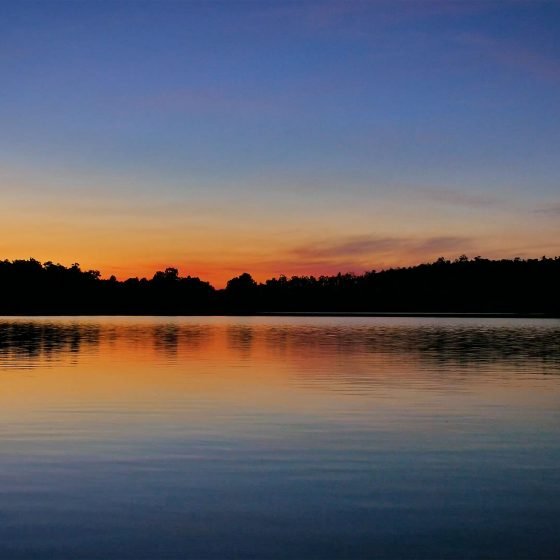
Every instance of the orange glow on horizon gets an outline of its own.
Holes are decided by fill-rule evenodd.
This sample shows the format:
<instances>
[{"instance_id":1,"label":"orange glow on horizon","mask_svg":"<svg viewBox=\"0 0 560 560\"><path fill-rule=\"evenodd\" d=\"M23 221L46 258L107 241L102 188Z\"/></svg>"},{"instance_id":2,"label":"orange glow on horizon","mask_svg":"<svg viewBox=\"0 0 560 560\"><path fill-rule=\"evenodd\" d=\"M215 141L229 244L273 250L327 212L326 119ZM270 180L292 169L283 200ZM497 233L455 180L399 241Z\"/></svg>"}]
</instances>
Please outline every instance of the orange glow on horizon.
<instances>
[{"instance_id":1,"label":"orange glow on horizon","mask_svg":"<svg viewBox=\"0 0 560 560\"><path fill-rule=\"evenodd\" d=\"M9 188L0 209L0 259L24 259L32 257L42 262L51 261L69 265L77 261L82 268L99 270L105 279L114 274L120 281L132 277L151 278L156 271L171 267L179 268L181 276L196 276L218 288L224 287L229 279L247 271L259 282L282 275L329 275L415 265L433 261L442 256L453 259L463 254L488 258L530 258L560 255L558 223L551 215L531 213L528 220L525 209L477 208L475 221L471 209L452 206L442 195L444 207L438 210L432 198L396 193L384 201L366 202L356 198L339 203L334 199L319 208L315 199L302 198L295 207L287 201L271 203L259 198L249 206L246 200L214 204L209 201L190 204L183 196L176 199L117 195L107 191L98 196L75 193L70 196L46 189L41 193L34 178L33 184ZM20 189L35 191L34 197L22 197Z\"/></svg>"}]
</instances>

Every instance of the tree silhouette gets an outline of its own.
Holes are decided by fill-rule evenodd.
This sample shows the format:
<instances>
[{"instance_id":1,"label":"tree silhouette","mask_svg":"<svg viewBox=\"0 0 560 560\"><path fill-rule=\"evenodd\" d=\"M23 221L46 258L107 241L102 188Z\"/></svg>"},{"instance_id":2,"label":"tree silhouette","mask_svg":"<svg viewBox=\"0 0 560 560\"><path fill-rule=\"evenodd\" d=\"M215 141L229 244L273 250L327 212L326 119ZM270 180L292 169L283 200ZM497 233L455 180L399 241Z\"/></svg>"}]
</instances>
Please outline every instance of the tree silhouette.
<instances>
[{"instance_id":1,"label":"tree silhouette","mask_svg":"<svg viewBox=\"0 0 560 560\"><path fill-rule=\"evenodd\" d=\"M490 260L477 256L473 259L463 255L452 261L441 256L434 262L411 267L376 271L372 270L359 275L349 273L330 276L280 276L259 284L246 272L228 281L225 290L216 290L207 282L191 276L181 277L177 268L170 267L155 273L151 280L135 278L119 281L113 276L103 280L98 270L82 271L77 262L68 267L48 261L43 264L36 259L0 260L0 314L194 314L283 312L507 313L560 316L560 257L535 259Z\"/></svg>"},{"instance_id":2,"label":"tree silhouette","mask_svg":"<svg viewBox=\"0 0 560 560\"><path fill-rule=\"evenodd\" d=\"M244 273L239 276L229 280L226 285L225 294L229 307L237 311L244 312L248 312L253 311L258 308L258 285L249 273Z\"/></svg>"}]
</instances>

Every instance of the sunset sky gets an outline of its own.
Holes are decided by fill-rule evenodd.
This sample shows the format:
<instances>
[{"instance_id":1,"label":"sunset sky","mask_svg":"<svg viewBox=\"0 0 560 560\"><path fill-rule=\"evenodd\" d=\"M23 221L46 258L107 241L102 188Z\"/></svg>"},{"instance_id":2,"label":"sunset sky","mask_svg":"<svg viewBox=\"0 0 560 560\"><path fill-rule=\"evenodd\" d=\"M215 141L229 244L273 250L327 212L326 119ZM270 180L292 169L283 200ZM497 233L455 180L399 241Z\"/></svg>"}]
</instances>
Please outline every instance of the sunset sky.
<instances>
[{"instance_id":1,"label":"sunset sky","mask_svg":"<svg viewBox=\"0 0 560 560\"><path fill-rule=\"evenodd\" d=\"M150 276L169 265L222 286L227 279L247 270L258 280L281 274L323 274L413 264L443 256L534 257L560 255L560 1L416 1L230 2L13 1L0 2L0 259L35 258L102 270L104 277Z\"/></svg>"}]
</instances>

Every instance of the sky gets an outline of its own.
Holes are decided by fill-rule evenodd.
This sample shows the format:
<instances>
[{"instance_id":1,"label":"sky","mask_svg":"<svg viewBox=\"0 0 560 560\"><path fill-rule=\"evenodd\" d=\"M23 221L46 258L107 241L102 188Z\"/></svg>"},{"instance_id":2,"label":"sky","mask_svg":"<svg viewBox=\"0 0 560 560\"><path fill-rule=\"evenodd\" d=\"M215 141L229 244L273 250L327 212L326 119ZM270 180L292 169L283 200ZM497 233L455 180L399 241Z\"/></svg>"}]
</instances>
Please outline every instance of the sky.
<instances>
[{"instance_id":1,"label":"sky","mask_svg":"<svg viewBox=\"0 0 560 560\"><path fill-rule=\"evenodd\" d=\"M222 287L228 279L247 270L259 281L282 274L327 274L404 266L463 254L493 258L560 256L560 1L326 0L319 2L245 1L6 1L0 2L0 259L35 258L101 270L104 277L150 276L169 265Z\"/></svg>"}]
</instances>

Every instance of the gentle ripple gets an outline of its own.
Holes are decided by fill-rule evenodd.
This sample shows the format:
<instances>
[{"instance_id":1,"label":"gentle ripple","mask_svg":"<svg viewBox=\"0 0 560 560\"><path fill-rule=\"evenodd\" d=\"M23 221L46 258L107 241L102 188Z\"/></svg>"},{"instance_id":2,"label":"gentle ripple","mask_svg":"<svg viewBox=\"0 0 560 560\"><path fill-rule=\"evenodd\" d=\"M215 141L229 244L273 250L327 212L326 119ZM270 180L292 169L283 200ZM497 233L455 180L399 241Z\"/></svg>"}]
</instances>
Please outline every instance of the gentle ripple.
<instances>
[{"instance_id":1,"label":"gentle ripple","mask_svg":"<svg viewBox=\"0 0 560 560\"><path fill-rule=\"evenodd\" d=\"M560 558L560 321L519 319L234 317L186 318L153 317L43 318L0 318L0 558L126 559L331 558Z\"/></svg>"}]
</instances>

